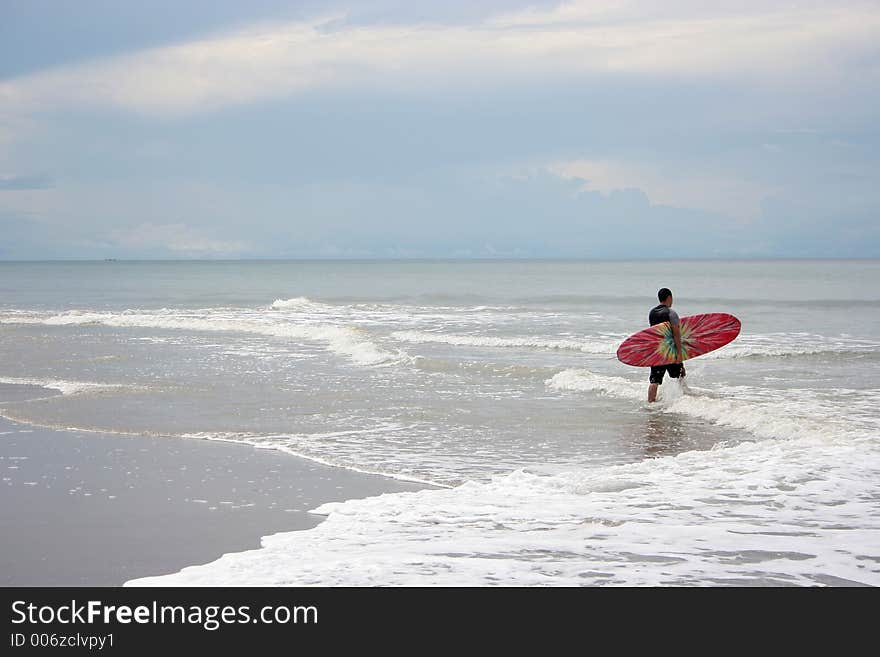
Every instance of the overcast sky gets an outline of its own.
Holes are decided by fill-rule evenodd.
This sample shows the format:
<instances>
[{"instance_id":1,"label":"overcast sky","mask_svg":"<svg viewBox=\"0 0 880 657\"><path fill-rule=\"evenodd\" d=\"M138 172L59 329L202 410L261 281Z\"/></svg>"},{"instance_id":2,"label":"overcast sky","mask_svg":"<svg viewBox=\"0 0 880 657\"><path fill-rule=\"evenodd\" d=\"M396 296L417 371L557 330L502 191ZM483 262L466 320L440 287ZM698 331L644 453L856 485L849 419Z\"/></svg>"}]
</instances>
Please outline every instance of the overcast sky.
<instances>
[{"instance_id":1,"label":"overcast sky","mask_svg":"<svg viewBox=\"0 0 880 657\"><path fill-rule=\"evenodd\" d=\"M69 258L460 257L880 257L880 3L662 0L570 2L361 0L353 3L208 0L132 2L0 0L0 259Z\"/></svg>"}]
</instances>

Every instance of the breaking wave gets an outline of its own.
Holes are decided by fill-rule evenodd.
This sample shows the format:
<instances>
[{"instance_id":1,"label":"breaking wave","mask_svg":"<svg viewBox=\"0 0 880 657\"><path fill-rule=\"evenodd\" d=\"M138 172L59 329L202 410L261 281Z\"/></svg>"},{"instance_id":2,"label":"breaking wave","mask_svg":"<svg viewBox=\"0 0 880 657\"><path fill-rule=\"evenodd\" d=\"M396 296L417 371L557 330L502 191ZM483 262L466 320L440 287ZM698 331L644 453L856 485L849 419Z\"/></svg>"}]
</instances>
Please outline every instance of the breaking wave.
<instances>
[{"instance_id":1,"label":"breaking wave","mask_svg":"<svg viewBox=\"0 0 880 657\"><path fill-rule=\"evenodd\" d=\"M206 332L239 332L299 340L315 341L325 344L330 351L347 357L358 365L381 365L399 361L406 354L386 352L372 341L367 331L359 328L328 324L306 323L299 324L270 317L259 313L229 310L184 311L163 309L155 312L127 311L122 313L70 311L58 314L31 317L25 320L20 316L6 323L27 322L50 326L95 325L123 328L146 328Z\"/></svg>"}]
</instances>

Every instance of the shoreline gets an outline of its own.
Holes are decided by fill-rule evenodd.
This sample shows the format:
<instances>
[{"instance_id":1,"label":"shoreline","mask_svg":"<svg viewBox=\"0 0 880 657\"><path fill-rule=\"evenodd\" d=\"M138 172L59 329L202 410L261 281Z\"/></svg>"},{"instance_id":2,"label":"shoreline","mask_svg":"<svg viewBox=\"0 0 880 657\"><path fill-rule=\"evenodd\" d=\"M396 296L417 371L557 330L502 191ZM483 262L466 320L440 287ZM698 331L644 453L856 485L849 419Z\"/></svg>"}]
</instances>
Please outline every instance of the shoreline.
<instances>
[{"instance_id":1,"label":"shoreline","mask_svg":"<svg viewBox=\"0 0 880 657\"><path fill-rule=\"evenodd\" d=\"M137 436L35 427L0 418L0 484L4 493L4 504L0 506L0 586L120 586L132 579L174 573L188 566L209 563L222 555L260 547L262 537L277 533L310 529L322 522L324 517L308 512L324 503L427 488L426 485L329 466L283 452L223 441Z\"/></svg>"}]
</instances>

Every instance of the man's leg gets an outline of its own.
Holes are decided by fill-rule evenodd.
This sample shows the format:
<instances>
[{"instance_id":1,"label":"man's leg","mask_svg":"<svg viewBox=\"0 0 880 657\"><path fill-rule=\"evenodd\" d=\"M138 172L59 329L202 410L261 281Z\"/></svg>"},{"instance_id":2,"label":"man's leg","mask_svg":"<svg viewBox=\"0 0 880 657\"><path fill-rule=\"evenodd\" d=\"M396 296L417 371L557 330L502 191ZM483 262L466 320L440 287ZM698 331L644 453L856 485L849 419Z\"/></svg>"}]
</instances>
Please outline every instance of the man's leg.
<instances>
[{"instance_id":1,"label":"man's leg","mask_svg":"<svg viewBox=\"0 0 880 657\"><path fill-rule=\"evenodd\" d=\"M656 401L658 385L662 383L663 376L665 372L665 366L652 366L650 371L648 395L648 403Z\"/></svg>"}]
</instances>

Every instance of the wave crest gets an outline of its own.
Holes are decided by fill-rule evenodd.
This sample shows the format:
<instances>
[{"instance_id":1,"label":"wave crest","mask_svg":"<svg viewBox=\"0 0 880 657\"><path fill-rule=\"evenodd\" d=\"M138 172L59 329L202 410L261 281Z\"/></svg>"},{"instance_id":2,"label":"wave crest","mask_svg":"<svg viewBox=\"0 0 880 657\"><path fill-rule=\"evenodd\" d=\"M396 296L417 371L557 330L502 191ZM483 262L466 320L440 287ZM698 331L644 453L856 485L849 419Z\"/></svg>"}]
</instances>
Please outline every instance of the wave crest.
<instances>
[{"instance_id":1,"label":"wave crest","mask_svg":"<svg viewBox=\"0 0 880 657\"><path fill-rule=\"evenodd\" d=\"M333 352L347 357L358 365L377 365L397 362L406 356L403 352L392 353L382 349L370 339L369 334L363 329L326 323L295 323L249 311L224 312L219 310L195 311L183 311L163 309L155 312L127 311L121 313L72 311L54 315L33 318L33 323L55 326L88 325L99 325L122 328L148 328L186 331L248 333L284 338L322 342Z\"/></svg>"},{"instance_id":2,"label":"wave crest","mask_svg":"<svg viewBox=\"0 0 880 657\"><path fill-rule=\"evenodd\" d=\"M599 338L592 341L562 340L556 340L537 337L505 337L470 335L461 335L437 333L422 331L398 331L392 333L392 337L400 341L420 344L431 343L439 343L462 346L513 348L534 347L555 350L567 350L600 355L614 356L618 342L617 340Z\"/></svg>"}]
</instances>

